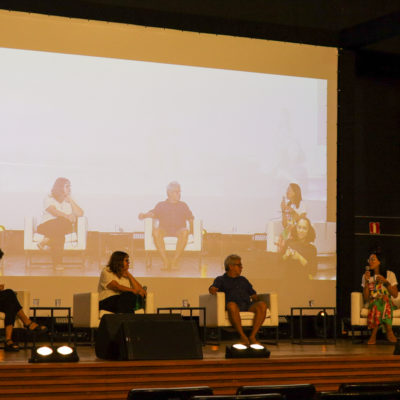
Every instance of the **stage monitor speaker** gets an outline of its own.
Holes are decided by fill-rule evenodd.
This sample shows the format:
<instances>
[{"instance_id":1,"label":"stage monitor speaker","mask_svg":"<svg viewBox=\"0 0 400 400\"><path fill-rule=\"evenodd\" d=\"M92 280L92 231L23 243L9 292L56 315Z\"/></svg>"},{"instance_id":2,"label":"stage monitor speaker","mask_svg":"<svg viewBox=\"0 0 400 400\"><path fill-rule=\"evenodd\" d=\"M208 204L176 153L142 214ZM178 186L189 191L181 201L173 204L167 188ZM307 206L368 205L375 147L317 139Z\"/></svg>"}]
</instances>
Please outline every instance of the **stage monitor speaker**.
<instances>
[{"instance_id":1,"label":"stage monitor speaker","mask_svg":"<svg viewBox=\"0 0 400 400\"><path fill-rule=\"evenodd\" d=\"M203 359L201 344L196 323L191 320L183 320L179 314L144 314L140 315L126 314L111 314L103 316L97 333L95 351L98 358L121 360L160 360L183 359Z\"/></svg>"}]
</instances>

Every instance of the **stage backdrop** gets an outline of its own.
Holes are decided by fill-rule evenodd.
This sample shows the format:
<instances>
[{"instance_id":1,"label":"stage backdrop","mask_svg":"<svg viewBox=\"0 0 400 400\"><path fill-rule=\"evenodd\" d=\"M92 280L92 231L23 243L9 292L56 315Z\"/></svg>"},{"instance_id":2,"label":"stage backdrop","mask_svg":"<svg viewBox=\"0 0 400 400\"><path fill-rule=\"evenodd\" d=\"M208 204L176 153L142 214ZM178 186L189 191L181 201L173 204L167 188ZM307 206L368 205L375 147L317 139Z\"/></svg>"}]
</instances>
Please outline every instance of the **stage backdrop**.
<instances>
[{"instance_id":1,"label":"stage backdrop","mask_svg":"<svg viewBox=\"0 0 400 400\"><path fill-rule=\"evenodd\" d=\"M113 249L127 250L134 260L134 274L150 284L163 277L173 286L182 287L173 277L189 278L192 303L212 278L223 272L222 261L229 252L242 254L245 274L259 291L277 291L283 297L291 292L297 307L317 299L327 284L330 288L323 305L333 305L336 273L336 94L337 50L311 46L238 38L1 11L0 29L2 152L0 163L1 223L6 229L2 244L7 251L2 273L7 276L33 276L97 276ZM88 222L88 244L85 264L56 271L40 258L37 267L27 267L22 241L25 217L34 217L40 222L44 201L57 177L67 177L72 182L72 196L84 211ZM161 271L162 264L155 253L149 269L143 245L143 224L137 214L151 209L166 197L166 186L171 180L181 183L182 198L203 226L203 253L183 258L179 270L170 273ZM294 271L283 263L276 246L281 226L280 204L291 182L299 185L307 214L316 231L317 267L312 270L301 267ZM179 302L182 296L175 288L166 305ZM286 312L290 303L284 300L281 311ZM207 284L195 282L206 279Z\"/></svg>"}]
</instances>

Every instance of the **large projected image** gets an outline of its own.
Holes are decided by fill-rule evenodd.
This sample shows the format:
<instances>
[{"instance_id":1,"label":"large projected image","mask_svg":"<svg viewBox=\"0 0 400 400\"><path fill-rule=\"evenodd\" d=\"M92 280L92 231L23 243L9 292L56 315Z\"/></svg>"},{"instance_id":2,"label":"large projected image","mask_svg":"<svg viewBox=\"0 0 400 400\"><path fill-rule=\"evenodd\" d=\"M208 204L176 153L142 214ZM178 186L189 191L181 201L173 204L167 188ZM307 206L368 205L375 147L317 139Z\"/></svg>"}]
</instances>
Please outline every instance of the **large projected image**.
<instances>
[{"instance_id":1,"label":"large projected image","mask_svg":"<svg viewBox=\"0 0 400 400\"><path fill-rule=\"evenodd\" d=\"M132 255L136 276L211 277L221 273L223 257L232 252L242 254L247 276L281 278L294 272L310 280L335 279L335 222L327 222L327 80L208 68L2 48L0 54L2 73L0 77L0 109L3 137L0 165L1 221L8 234L8 252L13 258L4 273L10 275L32 275L61 274L97 276L112 251L120 249ZM60 241L44 224L58 216L54 209L70 215Z\"/></svg>"}]
</instances>

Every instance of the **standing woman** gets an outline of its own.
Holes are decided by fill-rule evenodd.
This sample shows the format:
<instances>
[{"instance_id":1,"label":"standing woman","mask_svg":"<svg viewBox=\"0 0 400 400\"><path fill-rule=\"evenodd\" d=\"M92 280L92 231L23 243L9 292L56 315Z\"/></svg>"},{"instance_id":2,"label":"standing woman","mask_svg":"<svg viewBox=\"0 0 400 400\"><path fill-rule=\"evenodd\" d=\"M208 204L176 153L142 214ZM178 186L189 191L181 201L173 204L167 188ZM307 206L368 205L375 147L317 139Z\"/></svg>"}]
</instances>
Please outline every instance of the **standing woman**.
<instances>
[{"instance_id":1,"label":"standing woman","mask_svg":"<svg viewBox=\"0 0 400 400\"><path fill-rule=\"evenodd\" d=\"M36 322L31 321L29 317L24 312L20 304L14 291L10 289L4 289L4 284L0 284L0 312L4 312L5 316L4 324L5 330L5 341L4 350L8 352L16 352L20 350L20 347L12 339L13 328L16 317L20 319L24 325L25 328L30 332L41 332L43 333L47 331L47 327L38 325ZM0 260L4 254L0 248Z\"/></svg>"},{"instance_id":2,"label":"standing woman","mask_svg":"<svg viewBox=\"0 0 400 400\"><path fill-rule=\"evenodd\" d=\"M98 288L99 296L99 309L109 311L115 313L134 313L135 310L143 308L146 295L146 291L136 279L132 275L129 271L129 267L130 263L128 254L121 251L115 251L111 256L108 265L101 272Z\"/></svg>"},{"instance_id":3,"label":"standing woman","mask_svg":"<svg viewBox=\"0 0 400 400\"><path fill-rule=\"evenodd\" d=\"M393 343L397 342L397 339L393 332L392 328L393 310L397 308L393 303L393 299L397 298L398 291L396 275L385 267L381 253L377 251L370 253L367 269L362 278L363 296L365 302L368 302L368 328L373 330L370 338L367 344L376 344L376 336L379 328L381 327L388 340Z\"/></svg>"},{"instance_id":4,"label":"standing woman","mask_svg":"<svg viewBox=\"0 0 400 400\"><path fill-rule=\"evenodd\" d=\"M37 229L40 234L44 235L44 239L38 244L39 249L44 249L47 245L51 248L53 255L53 263L56 268L61 264L62 258L62 252L64 248L65 236L67 234L73 232L77 218L83 216L84 212L71 197L71 184L69 180L60 176L56 180L51 191L51 194L47 196L44 202L44 209L42 217L42 222Z\"/></svg>"}]
</instances>

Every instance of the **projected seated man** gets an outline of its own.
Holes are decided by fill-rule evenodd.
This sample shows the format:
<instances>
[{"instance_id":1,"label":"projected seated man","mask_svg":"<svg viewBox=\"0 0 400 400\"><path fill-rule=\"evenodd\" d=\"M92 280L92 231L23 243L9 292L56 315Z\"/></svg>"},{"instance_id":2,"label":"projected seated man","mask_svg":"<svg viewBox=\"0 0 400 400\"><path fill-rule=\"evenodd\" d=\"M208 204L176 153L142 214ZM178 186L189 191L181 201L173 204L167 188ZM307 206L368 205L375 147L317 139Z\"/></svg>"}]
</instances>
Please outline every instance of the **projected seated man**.
<instances>
[{"instance_id":1,"label":"projected seated man","mask_svg":"<svg viewBox=\"0 0 400 400\"><path fill-rule=\"evenodd\" d=\"M193 234L193 214L185 202L180 201L181 195L181 188L179 182L173 181L167 185L167 199L158 203L154 208L146 213L139 213L139 219L150 218L156 219L160 222L158 227L153 227L153 236L156 248L158 249L164 264L164 270L178 269L178 262L187 244L189 234ZM177 237L176 251L170 263L165 248L164 237L168 236ZM189 222L189 230L187 227L187 222Z\"/></svg>"},{"instance_id":2,"label":"projected seated man","mask_svg":"<svg viewBox=\"0 0 400 400\"><path fill-rule=\"evenodd\" d=\"M213 295L220 291L225 293L226 308L231 324L239 334L241 342L246 345L259 343L256 338L256 336L266 317L267 306L265 302L260 301L256 292L249 281L244 277L241 274L243 268L240 256L232 254L225 259L224 263L226 274L217 277L209 288L209 293ZM254 313L253 326L250 335L247 337L243 330L241 322L240 311L248 311Z\"/></svg>"}]
</instances>

